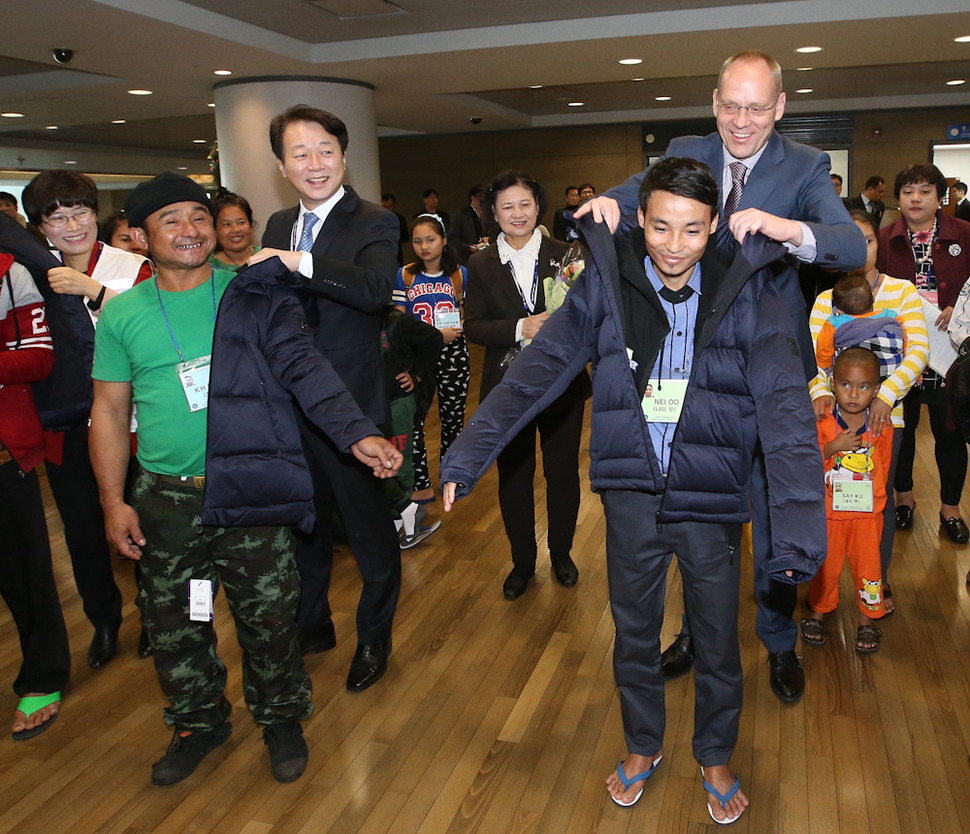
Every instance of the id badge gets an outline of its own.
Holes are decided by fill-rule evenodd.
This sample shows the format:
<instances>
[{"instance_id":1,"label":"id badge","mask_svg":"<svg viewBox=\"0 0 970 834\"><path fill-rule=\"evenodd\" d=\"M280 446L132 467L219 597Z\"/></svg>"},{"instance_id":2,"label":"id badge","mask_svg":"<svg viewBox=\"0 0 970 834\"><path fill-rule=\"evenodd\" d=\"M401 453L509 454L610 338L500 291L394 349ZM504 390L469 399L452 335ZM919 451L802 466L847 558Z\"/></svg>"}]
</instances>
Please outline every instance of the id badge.
<instances>
[{"instance_id":1,"label":"id badge","mask_svg":"<svg viewBox=\"0 0 970 834\"><path fill-rule=\"evenodd\" d=\"M437 308L434 312L434 325L438 330L449 328L461 329L461 319L460 312L456 310L444 309L438 310Z\"/></svg>"},{"instance_id":2,"label":"id badge","mask_svg":"<svg viewBox=\"0 0 970 834\"><path fill-rule=\"evenodd\" d=\"M937 308L939 307L938 298L938 290L918 290L919 296Z\"/></svg>"},{"instance_id":3,"label":"id badge","mask_svg":"<svg viewBox=\"0 0 970 834\"><path fill-rule=\"evenodd\" d=\"M200 622L211 622L213 618L213 581L190 579L189 584L189 617L191 621Z\"/></svg>"},{"instance_id":4,"label":"id badge","mask_svg":"<svg viewBox=\"0 0 970 834\"><path fill-rule=\"evenodd\" d=\"M860 480L837 480L832 482L832 506L835 511L873 513L873 482L867 478Z\"/></svg>"},{"instance_id":5,"label":"id badge","mask_svg":"<svg viewBox=\"0 0 970 834\"><path fill-rule=\"evenodd\" d=\"M190 412L206 410L208 402L208 395L211 361L211 354L186 362L177 364L176 369Z\"/></svg>"},{"instance_id":6,"label":"id badge","mask_svg":"<svg viewBox=\"0 0 970 834\"><path fill-rule=\"evenodd\" d=\"M641 405L644 416L648 422L667 423L678 423L689 380L666 379L661 381L650 379L647 384Z\"/></svg>"}]
</instances>

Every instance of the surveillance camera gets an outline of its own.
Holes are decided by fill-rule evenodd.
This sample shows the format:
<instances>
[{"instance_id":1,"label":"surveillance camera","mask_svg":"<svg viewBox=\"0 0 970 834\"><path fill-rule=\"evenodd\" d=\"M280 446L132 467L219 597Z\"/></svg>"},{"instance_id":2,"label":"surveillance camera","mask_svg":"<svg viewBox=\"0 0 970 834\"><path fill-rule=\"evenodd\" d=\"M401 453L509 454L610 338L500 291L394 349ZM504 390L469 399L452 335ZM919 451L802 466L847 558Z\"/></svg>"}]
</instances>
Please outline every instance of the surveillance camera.
<instances>
[{"instance_id":1,"label":"surveillance camera","mask_svg":"<svg viewBox=\"0 0 970 834\"><path fill-rule=\"evenodd\" d=\"M475 125L478 125L482 123L482 117L476 116L470 118L470 122Z\"/></svg>"},{"instance_id":2,"label":"surveillance camera","mask_svg":"<svg viewBox=\"0 0 970 834\"><path fill-rule=\"evenodd\" d=\"M68 64L74 59L74 50L66 48L54 48L52 51L52 56L55 61L60 64Z\"/></svg>"}]
</instances>

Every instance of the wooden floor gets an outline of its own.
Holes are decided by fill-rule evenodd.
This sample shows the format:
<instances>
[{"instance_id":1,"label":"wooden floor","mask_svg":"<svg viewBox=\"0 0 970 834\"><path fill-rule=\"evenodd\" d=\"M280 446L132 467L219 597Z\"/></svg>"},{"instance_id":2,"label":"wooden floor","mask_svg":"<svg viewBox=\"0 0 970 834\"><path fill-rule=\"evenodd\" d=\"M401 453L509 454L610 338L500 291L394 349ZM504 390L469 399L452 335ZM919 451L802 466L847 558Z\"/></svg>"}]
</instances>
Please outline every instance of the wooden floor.
<instances>
[{"instance_id":1,"label":"wooden floor","mask_svg":"<svg viewBox=\"0 0 970 834\"><path fill-rule=\"evenodd\" d=\"M353 696L343 686L355 645L354 614L360 580L349 552L338 553L331 595L338 637L336 650L307 658L317 710L304 727L311 752L308 773L297 783L279 786L270 776L267 754L242 700L238 648L222 596L215 617L229 674L228 696L235 706L233 737L181 785L162 789L149 784L150 767L170 742L152 664L134 653L139 627L130 563L118 562L115 571L126 601L120 654L107 668L93 673L84 661L91 630L81 611L55 510L48 513L58 583L73 650L73 677L56 726L35 740L19 744L0 733L0 831L37 832L379 832L695 832L713 830L690 745L693 721L693 675L667 685L666 758L633 810L616 808L603 789L604 778L625 752L611 663L613 633L605 577L604 522L599 498L589 493L584 459L584 493L573 554L582 574L578 586L567 590L552 582L547 559L541 562L534 587L514 604L502 600L501 584L510 563L495 496L494 470L428 542L403 554L404 578L388 675L370 690ZM840 615L829 617L829 641L824 648L803 648L808 693L798 706L782 706L769 690L765 651L755 635L750 557L742 574L741 636L746 689L740 736L732 762L752 805L733 830L741 832L898 833L970 831L970 595L965 584L970 548L955 548L937 535L935 464L922 426L916 476L919 507L913 532L898 535L892 578L898 612L884 624L883 650L867 658L852 651L855 615L846 574ZM11 719L16 700L10 689L20 660L16 631L5 609L0 612L0 715ZM677 630L682 603L679 575L671 569L664 645ZM431 417L429 451L437 446L436 418ZM545 510L537 524L544 553Z\"/></svg>"}]
</instances>

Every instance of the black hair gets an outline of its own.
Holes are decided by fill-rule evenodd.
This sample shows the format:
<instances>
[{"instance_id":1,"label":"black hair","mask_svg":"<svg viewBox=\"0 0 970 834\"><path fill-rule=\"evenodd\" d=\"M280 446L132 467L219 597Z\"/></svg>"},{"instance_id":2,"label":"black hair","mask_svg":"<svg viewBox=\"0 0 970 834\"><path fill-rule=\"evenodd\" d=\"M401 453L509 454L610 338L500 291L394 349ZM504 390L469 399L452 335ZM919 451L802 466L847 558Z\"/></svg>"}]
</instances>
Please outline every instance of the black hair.
<instances>
[{"instance_id":1,"label":"black hair","mask_svg":"<svg viewBox=\"0 0 970 834\"><path fill-rule=\"evenodd\" d=\"M534 179L529 175L516 170L508 170L499 174L491 181L486 192L485 205L493 216L498 193L516 185L520 185L531 193L537 205L537 215L540 219L547 209L547 202L545 189Z\"/></svg>"},{"instance_id":2,"label":"black hair","mask_svg":"<svg viewBox=\"0 0 970 834\"><path fill-rule=\"evenodd\" d=\"M480 184L477 184L470 187L468 193L468 197L469 201L474 198L483 193L485 190L484 186Z\"/></svg>"},{"instance_id":3,"label":"black hair","mask_svg":"<svg viewBox=\"0 0 970 834\"><path fill-rule=\"evenodd\" d=\"M872 231L874 235L878 235L878 230L875 226L874 217L866 211L862 209L854 209L850 211L850 216L853 221L866 224Z\"/></svg>"},{"instance_id":4,"label":"black hair","mask_svg":"<svg viewBox=\"0 0 970 834\"><path fill-rule=\"evenodd\" d=\"M839 279L835 284L832 291L832 306L844 313L852 315L860 315L872 311L874 302L872 288L867 279L862 276L847 275Z\"/></svg>"},{"instance_id":5,"label":"black hair","mask_svg":"<svg viewBox=\"0 0 970 834\"><path fill-rule=\"evenodd\" d=\"M830 177L834 180L838 180L839 184L843 184L844 182L843 178L840 174L832 172Z\"/></svg>"},{"instance_id":6,"label":"black hair","mask_svg":"<svg viewBox=\"0 0 970 834\"><path fill-rule=\"evenodd\" d=\"M422 199L426 199L432 195L439 196L437 191L433 188L429 188L424 191L422 195Z\"/></svg>"},{"instance_id":7,"label":"black hair","mask_svg":"<svg viewBox=\"0 0 970 834\"><path fill-rule=\"evenodd\" d=\"M97 186L91 177L79 172L60 169L49 169L41 172L31 180L22 193L23 205L29 221L35 226L39 226L43 218L51 214L58 208L84 207L98 213L98 197Z\"/></svg>"},{"instance_id":8,"label":"black hair","mask_svg":"<svg viewBox=\"0 0 970 834\"><path fill-rule=\"evenodd\" d=\"M382 202L390 200L396 203L396 198L394 194L389 192L383 192L381 198Z\"/></svg>"},{"instance_id":9,"label":"black hair","mask_svg":"<svg viewBox=\"0 0 970 834\"><path fill-rule=\"evenodd\" d=\"M876 382L879 382L881 374L881 364L877 355L869 349L857 346L846 348L839 353L835 360L833 368L833 375L838 372L841 365L846 364L853 363L865 365L869 365L873 373L873 377Z\"/></svg>"},{"instance_id":10,"label":"black hair","mask_svg":"<svg viewBox=\"0 0 970 834\"><path fill-rule=\"evenodd\" d=\"M212 200L211 209L214 223L218 221L218 216L221 211L228 207L236 207L242 210L251 226L255 226L252 209L248 201L242 196L223 188L222 187Z\"/></svg>"},{"instance_id":11,"label":"black hair","mask_svg":"<svg viewBox=\"0 0 970 834\"><path fill-rule=\"evenodd\" d=\"M410 232L412 239L415 227L425 224L431 226L434 231L446 241L441 257L440 268L443 273L448 276L452 275L459 266L458 260L451 248L451 244L447 242L447 235L441 222L433 216L428 214L421 214L412 221L410 228ZM420 259L403 268L411 275L416 275L423 270L424 266Z\"/></svg>"},{"instance_id":12,"label":"black hair","mask_svg":"<svg viewBox=\"0 0 970 834\"><path fill-rule=\"evenodd\" d=\"M16 207L18 206L18 202L16 197L12 193L4 191L0 191L0 200L5 200L11 202Z\"/></svg>"},{"instance_id":13,"label":"black hair","mask_svg":"<svg viewBox=\"0 0 970 834\"><path fill-rule=\"evenodd\" d=\"M112 213L99 224L99 230L98 239L103 242L110 245L113 238L120 223L127 223L127 218L123 210Z\"/></svg>"},{"instance_id":14,"label":"black hair","mask_svg":"<svg viewBox=\"0 0 970 834\"><path fill-rule=\"evenodd\" d=\"M958 181L952 184L952 188L956 190L962 190L965 194L968 190L968 187L966 183L962 181ZM4 193L0 193L0 197L2 197ZM17 202L14 200L15 204Z\"/></svg>"},{"instance_id":15,"label":"black hair","mask_svg":"<svg viewBox=\"0 0 970 834\"><path fill-rule=\"evenodd\" d=\"M865 190L878 187L880 185L885 183L885 179L882 177L877 175L873 175L868 178L865 183Z\"/></svg>"},{"instance_id":16,"label":"black hair","mask_svg":"<svg viewBox=\"0 0 970 834\"><path fill-rule=\"evenodd\" d=\"M570 191L575 190L579 193L579 187L575 185L568 185L564 191L564 195L568 197Z\"/></svg>"},{"instance_id":17,"label":"black hair","mask_svg":"<svg viewBox=\"0 0 970 834\"><path fill-rule=\"evenodd\" d=\"M938 199L942 201L948 190L948 183L940 170L934 164L925 163L921 164L911 164L897 174L894 185L894 195L898 200L902 187L924 183L936 187Z\"/></svg>"},{"instance_id":18,"label":"black hair","mask_svg":"<svg viewBox=\"0 0 970 834\"><path fill-rule=\"evenodd\" d=\"M656 163L648 169L640 186L638 200L641 210L645 211L652 191L664 191L702 203L710 207L712 219L718 215L720 206L718 184L710 168L702 162L688 158L668 157Z\"/></svg>"},{"instance_id":19,"label":"black hair","mask_svg":"<svg viewBox=\"0 0 970 834\"><path fill-rule=\"evenodd\" d=\"M294 122L313 122L318 124L328 133L337 138L342 153L346 152L349 142L348 132L345 124L340 118L333 114L304 104L298 104L275 116L269 125L269 138L274 155L282 162L283 158L283 134L287 126Z\"/></svg>"},{"instance_id":20,"label":"black hair","mask_svg":"<svg viewBox=\"0 0 970 834\"><path fill-rule=\"evenodd\" d=\"M582 182L578 187L579 191L581 192L587 188L591 189L596 195L596 189L594 185L590 182Z\"/></svg>"}]
</instances>

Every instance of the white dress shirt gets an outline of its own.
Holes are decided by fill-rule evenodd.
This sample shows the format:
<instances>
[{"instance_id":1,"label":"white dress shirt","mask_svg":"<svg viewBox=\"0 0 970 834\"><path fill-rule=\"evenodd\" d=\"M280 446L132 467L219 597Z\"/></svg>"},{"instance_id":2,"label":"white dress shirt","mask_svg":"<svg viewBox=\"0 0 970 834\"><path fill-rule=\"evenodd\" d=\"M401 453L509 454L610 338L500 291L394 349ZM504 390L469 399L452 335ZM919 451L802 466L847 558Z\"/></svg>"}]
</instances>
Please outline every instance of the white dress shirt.
<instances>
[{"instance_id":1,"label":"white dress shirt","mask_svg":"<svg viewBox=\"0 0 970 834\"><path fill-rule=\"evenodd\" d=\"M329 199L311 212L319 218L311 230L312 239L314 244L326 220L334 207L345 194L345 190L342 185ZM291 250L296 251L302 234L304 223L304 216L311 210L306 208L301 199L298 216L291 233ZM308 279L313 279L313 261L311 252L304 252L301 256L298 272Z\"/></svg>"}]
</instances>

